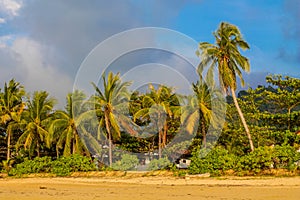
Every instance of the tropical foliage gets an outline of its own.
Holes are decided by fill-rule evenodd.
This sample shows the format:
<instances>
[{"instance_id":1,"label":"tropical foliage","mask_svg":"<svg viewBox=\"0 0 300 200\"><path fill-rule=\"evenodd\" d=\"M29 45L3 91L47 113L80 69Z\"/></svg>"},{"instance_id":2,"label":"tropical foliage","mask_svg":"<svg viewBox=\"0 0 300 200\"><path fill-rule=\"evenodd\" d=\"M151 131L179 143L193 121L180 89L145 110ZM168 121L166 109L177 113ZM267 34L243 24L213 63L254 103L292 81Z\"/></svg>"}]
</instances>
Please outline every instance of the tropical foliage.
<instances>
[{"instance_id":1,"label":"tropical foliage","mask_svg":"<svg viewBox=\"0 0 300 200\"><path fill-rule=\"evenodd\" d=\"M228 93L228 89L230 89L233 100L246 132L249 142L251 150L252 152L254 149L253 142L251 136L248 126L241 110L237 101L235 94L237 87L237 82L236 75L240 78L242 85L244 85L244 81L242 75L242 70L246 72L250 72L250 65L249 60L245 57L240 54L239 48L245 50L250 48L246 41L244 41L238 27L228 23L222 22L217 30L214 34L216 42L216 44L212 44L205 42L199 43L199 51L198 49L197 54L201 59L198 69L198 73L201 75L205 67L209 67L208 72L208 76L213 76L214 72L214 67L217 67L217 71L221 88L223 89L225 93ZM214 77L208 77L212 80Z\"/></svg>"},{"instance_id":2,"label":"tropical foliage","mask_svg":"<svg viewBox=\"0 0 300 200\"><path fill-rule=\"evenodd\" d=\"M179 107L179 103L176 97L175 93L172 92L172 89L165 86L160 86L156 89L151 83L149 86L150 91L147 95L143 96L142 103L143 107L134 114L134 120L141 119L151 119L154 127L158 133L158 154L160 159L162 156L162 148L167 145L168 127L168 121L177 115Z\"/></svg>"},{"instance_id":3,"label":"tropical foliage","mask_svg":"<svg viewBox=\"0 0 300 200\"><path fill-rule=\"evenodd\" d=\"M79 119L74 116L74 113L80 113L84 106L84 101L86 97L84 93L77 90L72 93L68 94L66 100L67 100L66 107L64 111L60 110L56 111L53 115L53 120L49 128L50 140L56 142L56 146L57 156L58 158L60 151L58 150L63 149L63 156L69 156L72 154L82 154L82 155L86 154L88 155L89 153L86 147L80 137L78 130L77 124L80 123L74 119Z\"/></svg>"},{"instance_id":4,"label":"tropical foliage","mask_svg":"<svg viewBox=\"0 0 300 200\"><path fill-rule=\"evenodd\" d=\"M27 94L21 84L12 79L6 83L0 93L0 168L11 175L18 175L34 173L51 173L62 176L78 171L87 171L101 169L104 163L108 163L111 168L118 170L137 170L143 162L151 170L169 167L181 157L189 157L192 162L187 172L194 174L208 172L217 176L232 170L235 174L257 174L265 170L280 169L289 170L294 172L300 169L300 79L281 75L270 75L266 77L266 85L240 91L236 94L238 76L243 84L242 71L250 71L249 60L240 53L240 49L249 49L249 45L244 41L238 27L227 23L221 23L214 35L216 40L215 44L200 42L197 54L201 59L198 69L199 80L192 84L193 95L184 95L177 93L171 86L150 84L147 91L129 91L130 82L123 82L119 73L104 73L99 86L92 82L95 94L87 97L82 91L76 90L67 95L65 109L55 109L56 101L45 91L37 91L32 94ZM213 133L217 129L222 131L217 143L212 143ZM191 138L191 142L182 140L186 137ZM139 157L127 152L140 153ZM221 99L226 95L226 102ZM226 107L226 114L221 110ZM214 82L218 77L219 83ZM219 123L225 119L225 123Z\"/></svg>"},{"instance_id":5,"label":"tropical foliage","mask_svg":"<svg viewBox=\"0 0 300 200\"><path fill-rule=\"evenodd\" d=\"M22 147L28 151L30 157L35 155L39 157L41 150L45 150L46 148L50 148L51 142L50 144L49 132L48 127L53 119L52 117L53 113L53 108L55 101L53 98L49 98L49 94L45 91L40 91L33 94L32 98L27 101L27 109L23 113L22 121L20 124L23 128L22 136L20 136L16 145L17 149Z\"/></svg>"},{"instance_id":6,"label":"tropical foliage","mask_svg":"<svg viewBox=\"0 0 300 200\"><path fill-rule=\"evenodd\" d=\"M11 135L19 129L21 115L23 111L24 107L24 104L22 98L25 93L23 92L25 92L22 86L17 82L13 79L7 84L6 82L4 85L4 89L3 93L0 94L0 122L2 126L6 131L7 150L7 160L8 160L12 157L10 156L11 150L11 139L13 135Z\"/></svg>"},{"instance_id":7,"label":"tropical foliage","mask_svg":"<svg viewBox=\"0 0 300 200\"><path fill-rule=\"evenodd\" d=\"M112 142L116 140L121 137L121 127L130 134L135 136L136 132L132 127L133 124L124 113L124 107L128 106L128 101L130 97L127 88L130 84L130 82L123 82L122 84L119 74L114 75L111 71L108 75L107 80L104 73L102 77L103 85L103 91L95 84L93 82L93 86L96 92L96 94L90 98L93 104L95 114L98 118L99 122L99 131L106 131L109 145L109 165L112 166L113 161L112 146ZM88 113L91 111L87 111Z\"/></svg>"}]
</instances>

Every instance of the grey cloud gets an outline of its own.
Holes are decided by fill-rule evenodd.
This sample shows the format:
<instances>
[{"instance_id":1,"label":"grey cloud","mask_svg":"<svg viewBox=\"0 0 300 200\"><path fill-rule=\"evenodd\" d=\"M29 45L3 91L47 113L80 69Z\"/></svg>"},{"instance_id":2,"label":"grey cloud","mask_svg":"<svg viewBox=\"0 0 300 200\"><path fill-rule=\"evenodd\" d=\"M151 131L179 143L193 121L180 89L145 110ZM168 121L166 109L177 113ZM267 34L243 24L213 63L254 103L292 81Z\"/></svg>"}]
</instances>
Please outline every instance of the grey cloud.
<instances>
[{"instance_id":1,"label":"grey cloud","mask_svg":"<svg viewBox=\"0 0 300 200\"><path fill-rule=\"evenodd\" d=\"M23 75L26 73L24 71L19 69L18 67L20 64L20 56L10 48L6 46L0 48L0 61L1 79L1 83L3 82L7 82L11 79L14 78L18 80L21 80Z\"/></svg>"},{"instance_id":2,"label":"grey cloud","mask_svg":"<svg viewBox=\"0 0 300 200\"><path fill-rule=\"evenodd\" d=\"M24 81L30 89L45 89L49 88L62 101L63 92L70 91L72 86L70 83L74 78L79 67L82 61L95 46L107 38L122 31L137 27L148 26L167 26L168 22L176 17L185 4L201 2L196 0L192 1L183 1L179 0L171 1L161 1L157 0L153 1L117 0L92 0L88 1L82 0L57 0L45 1L31 0L29 1L24 1L22 8L18 11L19 15L10 20L10 29L17 33L16 38L23 37L32 44L38 44L35 48L36 54L31 56L29 50L33 50L26 48L24 43L18 43L19 47L22 46L18 51L12 47L8 47L4 50L0 48L0 66L2 70L1 79L10 77L14 77L20 82ZM139 6L139 2L146 3L149 7ZM151 40L153 38L140 38L136 36L137 39ZM34 75L42 77L34 79ZM37 71L44 74L37 75ZM58 81L59 78L64 80ZM63 83L65 79L66 84Z\"/></svg>"},{"instance_id":3,"label":"grey cloud","mask_svg":"<svg viewBox=\"0 0 300 200\"><path fill-rule=\"evenodd\" d=\"M296 47L295 51L286 50L285 46L279 49L278 57L288 61L295 61L299 63L300 65L300 36L299 38L300 32L300 22L299 24L300 16L300 2L297 0L286 0L284 3L284 15L281 20L282 26L283 35L284 35L286 39L286 43L291 43Z\"/></svg>"},{"instance_id":4,"label":"grey cloud","mask_svg":"<svg viewBox=\"0 0 300 200\"><path fill-rule=\"evenodd\" d=\"M165 25L168 22L174 18L178 16L179 12L184 6L202 2L204 0L145 0L141 1L138 1L140 6L139 5L137 10L136 10L139 14L139 16L143 18L145 25L148 25L153 26L154 23L157 26ZM145 7L147 7L147 10L144 10Z\"/></svg>"},{"instance_id":5,"label":"grey cloud","mask_svg":"<svg viewBox=\"0 0 300 200\"><path fill-rule=\"evenodd\" d=\"M114 34L133 28L144 26L163 26L178 14L180 10L185 4L195 2L201 2L196 0L192 1L183 1L179 0L173 1L145 1L121 0L114 0L110 1L102 0L96 1L74 0L66 0L62 1L58 0L44 1L39 1L33 0L26 2L20 12L20 17L14 19L15 30L16 29L29 35L29 37L46 45L51 46L55 49L56 59L49 62L74 76L80 64L90 51L100 42ZM139 3L148 5L139 6Z\"/></svg>"},{"instance_id":6,"label":"grey cloud","mask_svg":"<svg viewBox=\"0 0 300 200\"><path fill-rule=\"evenodd\" d=\"M165 84L169 86L174 87L181 93L190 92L191 87L192 83L197 81L198 79L195 66L189 63L183 58L171 52L155 49L143 49L138 51L134 51L120 57L112 63L112 65L107 69L114 71L120 71L120 66L122 66L121 74L125 73L130 71L131 75L126 75L134 81L133 85L138 83L134 82L144 82L145 77L149 80L165 80L166 82L162 81L161 84ZM146 65L148 69L144 71L139 71L138 67L142 67ZM153 71L150 70L151 66L153 67ZM138 72L135 76L135 74L138 70ZM186 85L190 85L187 88ZM159 68L161 70L159 73Z\"/></svg>"},{"instance_id":7,"label":"grey cloud","mask_svg":"<svg viewBox=\"0 0 300 200\"><path fill-rule=\"evenodd\" d=\"M0 48L0 60L1 80L1 84L8 81L13 78L14 78L23 85L24 85L27 91L30 92L37 90L46 90L52 95L59 99L59 104L60 108L63 105L66 94L71 91L72 85L69 77L62 73L52 66L46 63L45 57L43 56L47 50L47 48L34 41L24 37L15 40L11 46L3 47Z\"/></svg>"},{"instance_id":8,"label":"grey cloud","mask_svg":"<svg viewBox=\"0 0 300 200\"><path fill-rule=\"evenodd\" d=\"M238 79L237 87L238 85L237 91L242 90L246 90L250 87L253 88L257 88L257 86L262 85L266 85L266 81L265 79L268 74L271 74L268 72L252 72L248 74L244 73L243 76L243 77L245 81L245 87L241 87L240 85L240 81Z\"/></svg>"},{"instance_id":9,"label":"grey cloud","mask_svg":"<svg viewBox=\"0 0 300 200\"><path fill-rule=\"evenodd\" d=\"M134 15L134 8L129 4L124 1L73 1L67 0L63 1L55 0L49 1L31 1L20 11L20 17L16 19L15 24L17 28L26 33L32 38L40 42L49 46L53 46L57 54L57 58L66 66L60 66L73 74L79 66L81 62L91 49L101 41L110 36L121 31L138 26L140 24Z\"/></svg>"}]
</instances>

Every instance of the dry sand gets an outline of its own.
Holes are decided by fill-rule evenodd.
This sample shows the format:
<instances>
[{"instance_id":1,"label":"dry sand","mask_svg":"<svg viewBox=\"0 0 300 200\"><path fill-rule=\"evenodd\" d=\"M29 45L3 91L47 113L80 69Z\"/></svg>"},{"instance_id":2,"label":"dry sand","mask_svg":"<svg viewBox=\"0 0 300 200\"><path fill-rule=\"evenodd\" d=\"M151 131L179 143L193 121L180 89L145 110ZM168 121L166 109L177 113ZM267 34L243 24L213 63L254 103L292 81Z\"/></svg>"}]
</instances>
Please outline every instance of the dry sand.
<instances>
[{"instance_id":1,"label":"dry sand","mask_svg":"<svg viewBox=\"0 0 300 200\"><path fill-rule=\"evenodd\" d=\"M288 200L300 200L300 177L284 178L231 178L210 178L188 177L184 178L166 177L128 177L97 177L65 178L24 178L20 179L4 178L0 178L0 199L3 200L83 200L97 199L106 200L118 199L123 200L133 200L137 199L146 200L152 199L159 200L171 199L224 200Z\"/></svg>"}]
</instances>

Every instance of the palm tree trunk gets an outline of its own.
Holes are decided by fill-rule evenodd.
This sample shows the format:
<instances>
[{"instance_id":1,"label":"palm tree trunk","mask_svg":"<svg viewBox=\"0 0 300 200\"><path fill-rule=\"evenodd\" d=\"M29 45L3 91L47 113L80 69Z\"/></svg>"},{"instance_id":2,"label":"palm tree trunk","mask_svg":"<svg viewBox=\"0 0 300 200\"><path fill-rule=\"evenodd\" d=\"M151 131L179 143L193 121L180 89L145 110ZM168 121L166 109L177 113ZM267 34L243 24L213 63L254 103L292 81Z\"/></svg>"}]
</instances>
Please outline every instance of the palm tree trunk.
<instances>
[{"instance_id":1,"label":"palm tree trunk","mask_svg":"<svg viewBox=\"0 0 300 200\"><path fill-rule=\"evenodd\" d=\"M109 119L108 113L106 111L105 114L105 119L106 129L108 134L109 144L109 166L112 167L112 140L110 128L108 119Z\"/></svg>"},{"instance_id":2,"label":"palm tree trunk","mask_svg":"<svg viewBox=\"0 0 300 200\"><path fill-rule=\"evenodd\" d=\"M58 160L59 157L59 150L56 146L56 154Z\"/></svg>"},{"instance_id":3,"label":"palm tree trunk","mask_svg":"<svg viewBox=\"0 0 300 200\"><path fill-rule=\"evenodd\" d=\"M40 157L40 148L39 141L37 141L37 157Z\"/></svg>"},{"instance_id":4,"label":"palm tree trunk","mask_svg":"<svg viewBox=\"0 0 300 200\"><path fill-rule=\"evenodd\" d=\"M162 143L162 147L165 147L167 142L167 130L168 128L167 121L165 121L164 124L163 139Z\"/></svg>"},{"instance_id":5,"label":"palm tree trunk","mask_svg":"<svg viewBox=\"0 0 300 200\"><path fill-rule=\"evenodd\" d=\"M206 147L206 129L204 121L203 120L205 119L202 119L201 122L201 130L203 139L202 144L205 149Z\"/></svg>"},{"instance_id":6,"label":"palm tree trunk","mask_svg":"<svg viewBox=\"0 0 300 200\"><path fill-rule=\"evenodd\" d=\"M8 136L7 134L7 162L10 158L10 150L11 138L11 134L9 129L7 132Z\"/></svg>"},{"instance_id":7,"label":"palm tree trunk","mask_svg":"<svg viewBox=\"0 0 300 200\"><path fill-rule=\"evenodd\" d=\"M109 133L109 164L111 168L112 166L112 142L111 133Z\"/></svg>"},{"instance_id":8,"label":"palm tree trunk","mask_svg":"<svg viewBox=\"0 0 300 200\"><path fill-rule=\"evenodd\" d=\"M76 153L75 141L72 141L72 151L71 155L77 154Z\"/></svg>"},{"instance_id":9,"label":"palm tree trunk","mask_svg":"<svg viewBox=\"0 0 300 200\"><path fill-rule=\"evenodd\" d=\"M291 124L291 110L289 107L288 112L288 130L290 130Z\"/></svg>"},{"instance_id":10,"label":"palm tree trunk","mask_svg":"<svg viewBox=\"0 0 300 200\"><path fill-rule=\"evenodd\" d=\"M73 129L73 133L72 144L72 153L73 155L77 153L76 140L76 129Z\"/></svg>"},{"instance_id":11,"label":"palm tree trunk","mask_svg":"<svg viewBox=\"0 0 300 200\"><path fill-rule=\"evenodd\" d=\"M251 151L253 152L254 150L253 142L251 136L249 129L243 114L239 106L235 93L234 89L230 87L231 91L235 106L237 110L241 120L246 132L249 142Z\"/></svg>"},{"instance_id":12,"label":"palm tree trunk","mask_svg":"<svg viewBox=\"0 0 300 200\"><path fill-rule=\"evenodd\" d=\"M159 160L162 156L162 140L163 132L163 128L161 124L161 120L162 121L160 113L158 113L158 122L157 124L158 128L157 126L158 130L158 150Z\"/></svg>"},{"instance_id":13,"label":"palm tree trunk","mask_svg":"<svg viewBox=\"0 0 300 200\"><path fill-rule=\"evenodd\" d=\"M159 136L158 141L159 139L158 144L158 151L159 159L162 158L162 132L160 129L158 135Z\"/></svg>"}]
</instances>

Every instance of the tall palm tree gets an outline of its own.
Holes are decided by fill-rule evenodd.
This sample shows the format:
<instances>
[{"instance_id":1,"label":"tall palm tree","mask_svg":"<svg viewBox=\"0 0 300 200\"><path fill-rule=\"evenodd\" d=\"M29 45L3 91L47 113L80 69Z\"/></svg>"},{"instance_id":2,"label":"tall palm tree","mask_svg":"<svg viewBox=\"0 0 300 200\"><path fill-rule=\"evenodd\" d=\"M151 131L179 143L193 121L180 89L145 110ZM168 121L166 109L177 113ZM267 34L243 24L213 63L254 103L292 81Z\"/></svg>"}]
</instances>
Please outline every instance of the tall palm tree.
<instances>
[{"instance_id":1,"label":"tall palm tree","mask_svg":"<svg viewBox=\"0 0 300 200\"><path fill-rule=\"evenodd\" d=\"M99 128L104 129L106 132L109 143L109 165L112 166L113 159L112 150L112 144L113 140L121 136L121 129L122 129L131 135L136 135L137 133L133 127L134 125L127 115L122 112L127 105L130 97L127 88L132 83L128 82L122 82L119 73L115 75L110 71L106 80L105 74L102 75L103 91L94 83L92 84L96 92L96 94L90 99L94 105L93 111L95 112L98 118L99 122Z\"/></svg>"},{"instance_id":2,"label":"tall palm tree","mask_svg":"<svg viewBox=\"0 0 300 200\"><path fill-rule=\"evenodd\" d=\"M158 135L158 154L160 159L162 156L162 148L166 145L167 141L167 133L168 129L167 118L172 117L175 110L179 110L180 108L174 101L175 94L172 91L172 89L165 86L159 86L157 90L153 85L149 84L150 93L144 96L142 100L143 108L138 111L134 114L134 121L140 118L145 119L150 117L157 119L152 122L157 127Z\"/></svg>"},{"instance_id":3,"label":"tall palm tree","mask_svg":"<svg viewBox=\"0 0 300 200\"><path fill-rule=\"evenodd\" d=\"M32 99L27 100L27 107L23 114L22 119L23 117L22 124L24 127L24 131L18 140L17 144L17 148L20 148L21 145L27 150L29 151L29 155L32 156L35 150L38 156L40 156L40 150L42 145L46 144L46 147L50 147L49 133L47 127L51 124L53 107L55 103L54 99L49 97L49 94L45 91L41 91L39 92L34 92Z\"/></svg>"},{"instance_id":4,"label":"tall palm tree","mask_svg":"<svg viewBox=\"0 0 300 200\"><path fill-rule=\"evenodd\" d=\"M193 88L194 94L186 97L187 101L186 103L182 108L182 112L181 119L187 132L190 134L196 133L196 136L200 132L202 139L202 144L205 149L206 145L206 138L209 125L213 128L218 128L222 121L222 117L224 116L224 103L222 100L222 96L219 91L215 88L213 84L209 87L203 80L202 76L200 74L200 79L197 83L193 83ZM194 129L198 127L198 130Z\"/></svg>"},{"instance_id":5,"label":"tall palm tree","mask_svg":"<svg viewBox=\"0 0 300 200\"><path fill-rule=\"evenodd\" d=\"M86 147L82 141L78 132L77 125L79 124L78 120L76 121L75 116L77 114L81 111L84 106L84 100L86 99L86 95L80 91L76 90L72 93L68 93L66 100L67 102L64 112L63 110L59 110L54 113L54 119L51 123L49 130L50 138L51 142L56 141L56 148L57 156L59 156L59 149L63 149L63 156L68 156L72 154L85 154L90 155Z\"/></svg>"},{"instance_id":6,"label":"tall palm tree","mask_svg":"<svg viewBox=\"0 0 300 200\"><path fill-rule=\"evenodd\" d=\"M214 34L216 40L216 44L211 44L207 42L203 42L199 44L199 50L195 53L202 59L198 67L198 73L202 74L204 68L209 66L208 74L213 75L213 71L215 67L217 67L220 84L224 91L228 94L230 90L232 96L237 110L241 120L246 132L249 142L251 150L253 152L254 148L250 132L245 119L241 110L238 103L235 93L237 86L237 82L236 75L240 78L242 86L244 82L242 75L242 70L248 72L250 71L250 67L249 60L241 54L239 48L243 50L249 49L249 45L247 43L243 38L238 28L234 25L228 23L222 22L217 30Z\"/></svg>"},{"instance_id":7,"label":"tall palm tree","mask_svg":"<svg viewBox=\"0 0 300 200\"><path fill-rule=\"evenodd\" d=\"M22 86L17 82L13 79L8 82L10 83L5 83L3 93L0 94L0 121L2 125L6 128L7 152L7 160L11 159L10 158L11 141L12 135L15 130L19 128L20 119L24 108L24 104L22 100L22 98L25 93L23 86Z\"/></svg>"}]
</instances>

